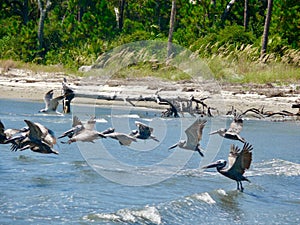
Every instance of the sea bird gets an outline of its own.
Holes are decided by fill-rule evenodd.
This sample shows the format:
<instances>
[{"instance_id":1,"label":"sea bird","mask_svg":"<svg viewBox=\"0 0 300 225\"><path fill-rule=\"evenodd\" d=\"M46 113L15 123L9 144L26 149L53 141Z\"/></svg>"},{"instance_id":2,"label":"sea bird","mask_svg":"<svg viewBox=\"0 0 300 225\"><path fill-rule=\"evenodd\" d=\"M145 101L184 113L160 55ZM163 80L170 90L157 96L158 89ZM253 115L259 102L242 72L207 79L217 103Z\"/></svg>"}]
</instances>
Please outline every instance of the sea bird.
<instances>
[{"instance_id":1,"label":"sea bird","mask_svg":"<svg viewBox=\"0 0 300 225\"><path fill-rule=\"evenodd\" d=\"M12 128L5 129L5 127L1 120L0 121L0 144L7 144L7 140L11 138L11 137L22 130L19 129L10 129Z\"/></svg>"},{"instance_id":2,"label":"sea bird","mask_svg":"<svg viewBox=\"0 0 300 225\"><path fill-rule=\"evenodd\" d=\"M223 137L229 139L242 141L240 142L245 143L245 139L239 135L243 127L243 120L241 116L242 115L236 115L234 118L234 119L230 125L230 126L228 129L224 128L222 128L218 130L212 132L208 135L218 134Z\"/></svg>"},{"instance_id":3,"label":"sea bird","mask_svg":"<svg viewBox=\"0 0 300 225\"><path fill-rule=\"evenodd\" d=\"M227 163L225 160L219 160L206 166L202 167L204 169L216 167L218 172L227 177L237 182L237 190L241 190L242 193L244 189L242 185L242 181L246 181L250 182L250 180L243 176L244 173L246 169L249 169L252 159L252 154L253 146L248 143L244 143L243 149L241 150L236 146L235 145L231 145L230 152L228 158L229 165L226 169L225 167Z\"/></svg>"},{"instance_id":4,"label":"sea bird","mask_svg":"<svg viewBox=\"0 0 300 225\"><path fill-rule=\"evenodd\" d=\"M62 114L56 111L59 103L59 101L64 99L64 96L59 96L55 98L53 98L53 90L51 90L47 92L44 97L45 107L44 109L39 110L39 112L46 113L53 113Z\"/></svg>"},{"instance_id":5,"label":"sea bird","mask_svg":"<svg viewBox=\"0 0 300 225\"><path fill-rule=\"evenodd\" d=\"M153 139L155 141L159 142L159 141L156 137L152 135L153 129L153 128L148 126L145 124L138 121L135 121L135 125L137 126L138 130L132 130L130 134L130 136L134 137L138 139Z\"/></svg>"},{"instance_id":6,"label":"sea bird","mask_svg":"<svg viewBox=\"0 0 300 225\"><path fill-rule=\"evenodd\" d=\"M28 127L28 128L23 130L25 131L19 134L21 135L15 136L7 140L7 143L12 143L11 150L14 151L20 150L21 151L28 149L31 149L32 151L47 154L53 153L54 154L58 154L58 152L57 151L53 149L54 144L56 144L56 139L53 131L47 128L41 124L39 123L35 123L31 121L27 120L24 120Z\"/></svg>"},{"instance_id":7,"label":"sea bird","mask_svg":"<svg viewBox=\"0 0 300 225\"><path fill-rule=\"evenodd\" d=\"M205 120L201 120L199 117L192 125L185 130L186 136L187 136L187 140L181 140L177 143L172 146L169 147L169 149L174 149L172 148L178 147L189 150L197 151L202 157L204 156L202 152L202 150L199 143L201 141L202 137L202 132L205 125L207 121Z\"/></svg>"},{"instance_id":8,"label":"sea bird","mask_svg":"<svg viewBox=\"0 0 300 225\"><path fill-rule=\"evenodd\" d=\"M95 125L96 121L94 117L90 118L87 122L88 123L82 124L82 123L77 116L73 116L73 127L69 130L63 133L59 138L61 138L67 136L70 138L67 142L60 142L62 143L66 143L70 144L73 142L81 141L82 142L90 142L94 143L95 140L101 138L106 138L105 134L101 132L99 132L95 129Z\"/></svg>"}]
</instances>

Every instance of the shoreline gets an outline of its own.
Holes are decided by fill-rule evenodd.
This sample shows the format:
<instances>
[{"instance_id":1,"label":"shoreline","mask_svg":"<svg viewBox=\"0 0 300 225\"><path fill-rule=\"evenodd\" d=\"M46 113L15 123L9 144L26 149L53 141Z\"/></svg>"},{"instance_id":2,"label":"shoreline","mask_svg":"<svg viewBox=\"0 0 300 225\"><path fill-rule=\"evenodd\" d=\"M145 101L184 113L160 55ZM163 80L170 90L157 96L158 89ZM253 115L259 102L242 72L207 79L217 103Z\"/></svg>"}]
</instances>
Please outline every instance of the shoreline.
<instances>
[{"instance_id":1,"label":"shoreline","mask_svg":"<svg viewBox=\"0 0 300 225\"><path fill-rule=\"evenodd\" d=\"M11 69L4 73L0 74L0 99L13 99L35 101L43 102L44 93L52 89L54 90L54 97L59 96L61 92L63 78L67 78L70 87L77 93L83 93L93 95L107 95L109 96L118 95L124 98L128 97L153 96L159 89L159 95L164 98L188 98L192 95L196 98L210 97L205 102L209 107L217 109L220 114L224 114L229 111L233 107L240 112L242 112L250 108L259 108L263 107L267 111L278 112L284 110L294 113L299 111L291 107L296 100L300 98L300 85L293 84L286 86L276 86L272 84L259 85L255 84L242 85L238 84L220 84L215 81L167 81L152 77L121 79L110 79L99 77L79 77L68 75L61 73L34 73L30 71L15 69ZM125 105L130 103L84 98L79 98L75 97L72 104L95 104L95 100L100 105ZM141 106L145 107L161 109L165 107L159 105L154 102L142 102Z\"/></svg>"}]
</instances>

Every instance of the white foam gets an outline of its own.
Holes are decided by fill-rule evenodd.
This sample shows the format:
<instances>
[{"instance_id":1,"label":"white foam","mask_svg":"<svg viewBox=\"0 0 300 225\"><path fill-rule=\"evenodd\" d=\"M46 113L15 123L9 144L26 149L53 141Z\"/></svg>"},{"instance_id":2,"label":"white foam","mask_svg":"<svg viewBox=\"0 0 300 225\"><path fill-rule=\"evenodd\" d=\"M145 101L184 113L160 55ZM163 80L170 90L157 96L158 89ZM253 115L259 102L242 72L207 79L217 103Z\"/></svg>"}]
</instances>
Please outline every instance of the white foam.
<instances>
[{"instance_id":1,"label":"white foam","mask_svg":"<svg viewBox=\"0 0 300 225\"><path fill-rule=\"evenodd\" d=\"M256 165L252 171L248 171L247 173L249 173L253 176L274 175L281 176L281 175L288 176L299 176L300 174L300 164L294 163L292 162L279 159L271 159L273 160L263 162Z\"/></svg>"},{"instance_id":2,"label":"white foam","mask_svg":"<svg viewBox=\"0 0 300 225\"><path fill-rule=\"evenodd\" d=\"M222 195L224 196L227 196L228 195L225 190L221 189L219 189L218 188L217 193Z\"/></svg>"},{"instance_id":3,"label":"white foam","mask_svg":"<svg viewBox=\"0 0 300 225\"><path fill-rule=\"evenodd\" d=\"M147 220L155 224L161 224L161 216L158 210L153 206L146 206L146 207L140 210L134 210L132 211L132 215L133 215L140 218Z\"/></svg>"},{"instance_id":4,"label":"white foam","mask_svg":"<svg viewBox=\"0 0 300 225\"><path fill-rule=\"evenodd\" d=\"M196 194L195 197L197 200L200 200L205 202L209 204L214 204L217 202L208 194L210 193L205 192L204 193Z\"/></svg>"},{"instance_id":5,"label":"white foam","mask_svg":"<svg viewBox=\"0 0 300 225\"><path fill-rule=\"evenodd\" d=\"M134 209L121 209L114 213L98 213L90 215L84 216L83 218L84 220L93 221L97 220L114 221L120 221L130 223L137 223L142 220L145 220L154 224L161 224L162 222L161 216L158 210L153 206L145 206L144 208L140 209L132 210Z\"/></svg>"},{"instance_id":6,"label":"white foam","mask_svg":"<svg viewBox=\"0 0 300 225\"><path fill-rule=\"evenodd\" d=\"M103 118L99 119L94 120L98 123L108 123L106 122L108 121Z\"/></svg>"},{"instance_id":7,"label":"white foam","mask_svg":"<svg viewBox=\"0 0 300 225\"><path fill-rule=\"evenodd\" d=\"M114 115L108 117L117 118L140 118L140 116L136 114L122 114L118 115Z\"/></svg>"}]
</instances>

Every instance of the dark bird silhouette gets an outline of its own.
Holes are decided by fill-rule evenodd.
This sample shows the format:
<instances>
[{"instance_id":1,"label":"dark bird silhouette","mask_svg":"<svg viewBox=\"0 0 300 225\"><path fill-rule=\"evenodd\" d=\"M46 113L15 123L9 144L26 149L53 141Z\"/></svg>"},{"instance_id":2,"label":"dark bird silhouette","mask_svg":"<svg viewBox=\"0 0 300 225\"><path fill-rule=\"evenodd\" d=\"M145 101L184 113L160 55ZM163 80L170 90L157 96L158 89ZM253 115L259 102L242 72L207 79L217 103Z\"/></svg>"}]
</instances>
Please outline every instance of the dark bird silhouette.
<instances>
[{"instance_id":1,"label":"dark bird silhouette","mask_svg":"<svg viewBox=\"0 0 300 225\"><path fill-rule=\"evenodd\" d=\"M28 149L33 150L31 151L47 154L53 153L54 154L58 154L58 151L54 150L53 147L55 143L56 145L56 139L53 131L47 128L41 124L39 123L35 123L28 120L24 120L28 127L25 131L20 134L20 135L12 137L11 139L7 140L7 143L12 143L11 150L14 151L20 150L21 151Z\"/></svg>"},{"instance_id":2,"label":"dark bird silhouette","mask_svg":"<svg viewBox=\"0 0 300 225\"><path fill-rule=\"evenodd\" d=\"M240 142L245 143L245 139L239 135L243 127L243 120L241 116L239 115L238 115L234 117L234 119L230 125L230 126L228 129L224 128L222 128L218 130L211 132L210 135L217 134L218 134L223 137L229 139L242 141Z\"/></svg>"},{"instance_id":3,"label":"dark bird silhouette","mask_svg":"<svg viewBox=\"0 0 300 225\"><path fill-rule=\"evenodd\" d=\"M206 166L202 167L204 169L216 167L218 172L227 177L237 182L237 190L239 190L243 191L244 189L242 185L242 181L246 181L250 182L250 180L243 176L245 170L250 168L251 163L252 159L252 153L253 147L249 143L245 143L242 150L240 150L237 146L231 145L230 152L228 158L228 166L226 169L225 167L227 163L225 160L219 160Z\"/></svg>"},{"instance_id":4,"label":"dark bird silhouette","mask_svg":"<svg viewBox=\"0 0 300 225\"><path fill-rule=\"evenodd\" d=\"M205 120L201 120L199 117L190 127L185 130L186 136L187 136L187 140L181 140L177 143L170 147L168 148L171 149L172 149L178 146L178 147L189 150L197 151L202 157L204 156L202 152L202 150L199 143L201 141L203 129L207 121Z\"/></svg>"},{"instance_id":5,"label":"dark bird silhouette","mask_svg":"<svg viewBox=\"0 0 300 225\"><path fill-rule=\"evenodd\" d=\"M57 109L59 102L60 101L64 99L64 96L59 96L55 98L53 98L53 90L51 90L47 92L44 97L45 107L45 108L40 110L39 112L46 113L51 113L62 114L58 112Z\"/></svg>"},{"instance_id":6,"label":"dark bird silhouette","mask_svg":"<svg viewBox=\"0 0 300 225\"><path fill-rule=\"evenodd\" d=\"M62 96L64 96L63 101L63 113L68 114L66 113L71 113L71 101L74 99L75 95L74 91L71 89L67 83L66 77L65 79L64 77L62 84Z\"/></svg>"},{"instance_id":7,"label":"dark bird silhouette","mask_svg":"<svg viewBox=\"0 0 300 225\"><path fill-rule=\"evenodd\" d=\"M153 131L153 128L146 125L146 124L136 121L135 122L136 127L137 125L138 130L132 130L130 134L130 136L134 137L138 139L144 139L144 140L148 139L152 139L158 142L160 141L156 138L156 137L152 135Z\"/></svg>"}]
</instances>

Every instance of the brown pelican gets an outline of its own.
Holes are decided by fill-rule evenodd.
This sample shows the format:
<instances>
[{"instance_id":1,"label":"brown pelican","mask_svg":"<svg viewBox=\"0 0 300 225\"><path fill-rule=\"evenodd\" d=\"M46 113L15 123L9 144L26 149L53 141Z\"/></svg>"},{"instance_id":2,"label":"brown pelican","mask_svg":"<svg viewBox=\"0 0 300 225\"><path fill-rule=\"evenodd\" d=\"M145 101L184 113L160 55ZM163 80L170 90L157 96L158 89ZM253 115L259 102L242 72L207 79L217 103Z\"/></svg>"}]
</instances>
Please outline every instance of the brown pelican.
<instances>
[{"instance_id":1,"label":"brown pelican","mask_svg":"<svg viewBox=\"0 0 300 225\"><path fill-rule=\"evenodd\" d=\"M28 127L28 131L23 132L20 136L13 137L6 142L8 143L12 143L11 150L14 151L20 150L21 151L28 149L31 149L32 151L47 154L53 153L54 154L58 154L58 152L57 151L53 149L53 145L56 144L56 139L54 135L53 131L38 123L35 123L28 120L24 120L26 123Z\"/></svg>"},{"instance_id":2,"label":"brown pelican","mask_svg":"<svg viewBox=\"0 0 300 225\"><path fill-rule=\"evenodd\" d=\"M70 113L71 111L71 102L75 96L75 94L73 90L68 86L66 78L64 78L62 84L62 94L64 97L62 103L63 101L63 113Z\"/></svg>"},{"instance_id":3,"label":"brown pelican","mask_svg":"<svg viewBox=\"0 0 300 225\"><path fill-rule=\"evenodd\" d=\"M68 136L70 138L71 138L77 134L82 130L84 129L84 126L80 120L77 116L73 116L72 128L66 131L60 136L59 135L58 139ZM90 124L95 122L96 121L92 120L91 119Z\"/></svg>"},{"instance_id":4,"label":"brown pelican","mask_svg":"<svg viewBox=\"0 0 300 225\"><path fill-rule=\"evenodd\" d=\"M63 142L61 143L66 143L70 144L70 143L79 141L86 142L90 142L94 143L95 140L101 138L106 138L105 134L96 130L95 129L95 125L96 121L94 117L87 121L87 123L83 125L79 119L77 118L79 117L74 116L73 119L73 128L63 133L59 138L61 138L67 136L70 138L67 142Z\"/></svg>"},{"instance_id":5,"label":"brown pelican","mask_svg":"<svg viewBox=\"0 0 300 225\"><path fill-rule=\"evenodd\" d=\"M237 189L243 191L242 181L246 181L251 182L247 178L243 176L244 173L246 169L249 169L252 159L252 154L253 146L248 143L244 143L243 149L241 151L237 146L231 145L230 152L228 158L228 160L229 164L227 168L223 168L225 167L227 162L224 160L219 160L206 166L202 167L204 169L216 167L218 172L227 177L236 181L237 183Z\"/></svg>"},{"instance_id":6,"label":"brown pelican","mask_svg":"<svg viewBox=\"0 0 300 225\"><path fill-rule=\"evenodd\" d=\"M211 132L210 135L217 134L218 134L223 137L229 139L242 141L240 142L244 143L245 141L246 140L239 135L243 127L243 120L241 117L241 115L238 115L234 117L234 119L230 125L229 129L227 130L226 128L222 128L218 130Z\"/></svg>"},{"instance_id":7,"label":"brown pelican","mask_svg":"<svg viewBox=\"0 0 300 225\"><path fill-rule=\"evenodd\" d=\"M137 142L136 138L131 136L124 133L114 132L106 134L105 135L105 136L119 141L120 145L123 145L128 146L133 142Z\"/></svg>"},{"instance_id":8,"label":"brown pelican","mask_svg":"<svg viewBox=\"0 0 300 225\"><path fill-rule=\"evenodd\" d=\"M156 137L152 135L153 129L145 124L141 123L142 122L135 121L135 125L137 126L138 130L132 130L130 134L130 136L134 137L138 139L152 139L158 142L160 141L156 138Z\"/></svg>"},{"instance_id":9,"label":"brown pelican","mask_svg":"<svg viewBox=\"0 0 300 225\"><path fill-rule=\"evenodd\" d=\"M60 114L60 113L56 111L59 103L59 101L64 99L64 96L59 96L55 98L53 98L53 90L51 90L47 92L44 97L45 107L45 108L40 110L39 112L46 113L55 113Z\"/></svg>"},{"instance_id":10,"label":"brown pelican","mask_svg":"<svg viewBox=\"0 0 300 225\"><path fill-rule=\"evenodd\" d=\"M5 127L1 120L0 121L0 144L7 144L7 140L11 138L14 135L19 132L21 132L21 130L19 129L10 129L12 128L5 129Z\"/></svg>"},{"instance_id":11,"label":"brown pelican","mask_svg":"<svg viewBox=\"0 0 300 225\"><path fill-rule=\"evenodd\" d=\"M169 149L172 149L178 146L178 147L189 150L197 151L202 157L204 156L202 152L200 151L202 150L199 143L201 141L202 137L202 132L205 125L207 121L205 120L201 120L199 117L190 127L185 130L186 136L187 136L187 140L181 140L173 146L169 147Z\"/></svg>"}]
</instances>

